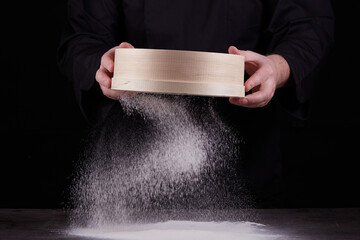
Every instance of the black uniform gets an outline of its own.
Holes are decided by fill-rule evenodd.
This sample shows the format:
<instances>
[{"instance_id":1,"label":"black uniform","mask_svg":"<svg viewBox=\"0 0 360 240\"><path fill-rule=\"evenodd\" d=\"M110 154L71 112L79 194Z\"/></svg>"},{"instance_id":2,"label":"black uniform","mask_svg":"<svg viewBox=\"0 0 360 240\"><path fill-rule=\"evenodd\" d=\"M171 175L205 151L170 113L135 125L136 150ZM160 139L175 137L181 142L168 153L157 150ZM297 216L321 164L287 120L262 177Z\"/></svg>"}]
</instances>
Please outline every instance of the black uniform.
<instances>
[{"instance_id":1,"label":"black uniform","mask_svg":"<svg viewBox=\"0 0 360 240\"><path fill-rule=\"evenodd\" d=\"M59 63L62 70L74 84L76 96L82 111L89 121L101 122L109 113L111 108L118 107L118 103L103 96L98 85L95 81L95 74L100 64L101 56L111 48L125 41L138 48L190 50L226 53L229 46L233 45L242 50L250 50L263 54L280 54L286 59L291 69L292 86L277 90L273 99L266 107L257 109L247 109L229 104L227 99L218 99L218 110L224 119L238 128L246 141L245 165L247 174L251 182L250 186L261 199L271 199L279 190L281 175L281 166L280 131L281 119L286 113L299 118L306 118L308 110L308 102L312 92L315 71L333 40L333 14L330 0L200 0L93 0L69 0L67 26L59 50Z\"/></svg>"}]
</instances>

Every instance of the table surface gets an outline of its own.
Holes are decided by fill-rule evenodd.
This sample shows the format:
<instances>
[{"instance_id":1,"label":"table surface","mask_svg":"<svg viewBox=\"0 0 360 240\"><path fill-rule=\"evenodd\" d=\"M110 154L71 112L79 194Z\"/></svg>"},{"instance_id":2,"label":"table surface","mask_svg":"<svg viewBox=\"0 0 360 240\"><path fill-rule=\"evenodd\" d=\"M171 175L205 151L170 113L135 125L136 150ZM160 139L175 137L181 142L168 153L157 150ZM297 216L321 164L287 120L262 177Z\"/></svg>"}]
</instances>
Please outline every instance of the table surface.
<instances>
[{"instance_id":1,"label":"table surface","mask_svg":"<svg viewBox=\"0 0 360 240\"><path fill-rule=\"evenodd\" d=\"M252 209L248 210L237 210L220 214L218 212L216 217L210 217L209 221L214 221L218 217L218 221L235 221L243 219L246 214L247 220L261 224L267 228L267 230L277 234L279 237L270 239L280 239L284 240L288 239L331 240L360 240L360 209ZM68 221L69 212L67 210L55 209L0 209L0 240L18 240L37 239L41 240L52 239L58 240L63 239L69 240L74 239L89 239L89 237L84 237L68 234L70 227ZM204 221L204 219L192 219L196 221Z\"/></svg>"}]
</instances>

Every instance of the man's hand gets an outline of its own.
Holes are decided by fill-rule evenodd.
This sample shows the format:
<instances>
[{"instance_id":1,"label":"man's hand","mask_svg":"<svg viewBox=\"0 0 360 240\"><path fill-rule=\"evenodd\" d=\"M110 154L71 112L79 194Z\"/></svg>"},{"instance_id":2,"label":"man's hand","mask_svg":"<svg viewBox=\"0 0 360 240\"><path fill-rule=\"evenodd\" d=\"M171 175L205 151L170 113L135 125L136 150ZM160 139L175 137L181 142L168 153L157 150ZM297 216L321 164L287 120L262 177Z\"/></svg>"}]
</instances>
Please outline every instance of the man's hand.
<instances>
[{"instance_id":1,"label":"man's hand","mask_svg":"<svg viewBox=\"0 0 360 240\"><path fill-rule=\"evenodd\" d=\"M266 106L272 98L276 89L284 86L288 83L290 74L290 67L284 58L279 55L275 55L264 56L251 51L243 51L239 50L235 47L231 46L228 53L241 55L245 57L245 71L251 76L245 83L245 91L248 92L252 89L252 93L247 95L244 97L232 97L229 99L230 103L244 107L255 108Z\"/></svg>"},{"instance_id":2,"label":"man's hand","mask_svg":"<svg viewBox=\"0 0 360 240\"><path fill-rule=\"evenodd\" d=\"M113 76L114 68L114 63L115 49L118 48L134 48L131 44L124 42L118 46L113 48L108 51L102 56L100 66L96 73L95 79L99 84L102 91L104 95L111 99L118 100L124 97L129 97L133 96L137 94L136 92L123 91L117 90L112 90L111 87L111 80Z\"/></svg>"}]
</instances>

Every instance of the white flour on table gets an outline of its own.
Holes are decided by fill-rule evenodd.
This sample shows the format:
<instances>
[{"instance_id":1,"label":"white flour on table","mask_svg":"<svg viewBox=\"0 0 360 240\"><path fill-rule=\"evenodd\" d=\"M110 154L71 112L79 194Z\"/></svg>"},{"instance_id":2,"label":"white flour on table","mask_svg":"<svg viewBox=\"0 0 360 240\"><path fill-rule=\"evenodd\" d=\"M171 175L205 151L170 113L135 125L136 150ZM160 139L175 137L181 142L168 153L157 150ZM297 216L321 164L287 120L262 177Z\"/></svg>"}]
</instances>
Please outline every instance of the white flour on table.
<instances>
[{"instance_id":1,"label":"white flour on table","mask_svg":"<svg viewBox=\"0 0 360 240\"><path fill-rule=\"evenodd\" d=\"M281 235L273 233L269 230L264 225L250 222L205 222L183 221L167 221L169 222L164 222L149 224L136 224L96 229L96 228L91 229L83 228L73 229L69 234L78 236L102 239L125 240L185 240L236 240L242 239L245 240L270 240L281 239Z\"/></svg>"}]
</instances>

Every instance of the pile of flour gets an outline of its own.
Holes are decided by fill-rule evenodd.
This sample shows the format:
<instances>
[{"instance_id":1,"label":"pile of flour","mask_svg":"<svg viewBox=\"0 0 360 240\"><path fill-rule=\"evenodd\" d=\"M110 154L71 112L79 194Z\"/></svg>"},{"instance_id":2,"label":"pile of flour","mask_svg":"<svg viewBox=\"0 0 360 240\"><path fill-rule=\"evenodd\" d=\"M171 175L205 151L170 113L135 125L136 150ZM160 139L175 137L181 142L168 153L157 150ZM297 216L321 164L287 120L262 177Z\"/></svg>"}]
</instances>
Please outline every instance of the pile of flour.
<instances>
[{"instance_id":1,"label":"pile of flour","mask_svg":"<svg viewBox=\"0 0 360 240\"><path fill-rule=\"evenodd\" d=\"M214 110L213 99L202 99L200 104L193 97L140 94L135 97L124 99L120 101L123 111L116 114L92 134L91 140L88 145L88 149L84 154L72 191L73 210L72 219L73 225L79 227L92 227L99 228L105 226L138 222L157 221L149 216L157 216L156 212L171 210L175 215L168 216L168 220L176 218L177 210L206 209L217 209L245 207L249 205L249 198L237 170L237 162L239 158L238 147L241 141L226 124L224 124Z\"/></svg>"},{"instance_id":2,"label":"pile of flour","mask_svg":"<svg viewBox=\"0 0 360 240\"><path fill-rule=\"evenodd\" d=\"M265 225L248 222L205 222L183 221L169 221L152 224L136 224L113 227L109 227L100 229L94 229L80 228L71 230L70 234L78 236L102 239L110 239L119 240L123 239L140 240L185 240L220 240L218 239L235 240L243 239L250 240L267 240L284 239L284 235L272 232Z\"/></svg>"}]
</instances>

